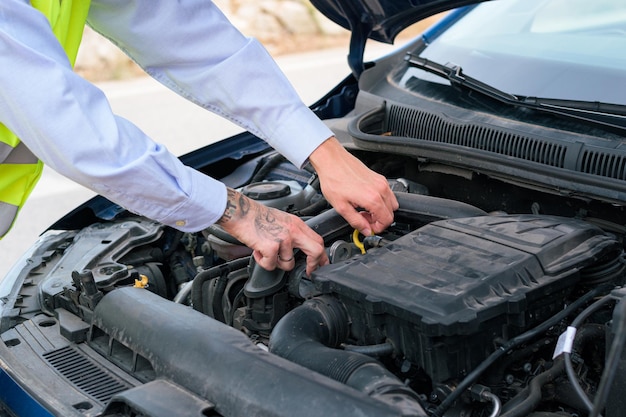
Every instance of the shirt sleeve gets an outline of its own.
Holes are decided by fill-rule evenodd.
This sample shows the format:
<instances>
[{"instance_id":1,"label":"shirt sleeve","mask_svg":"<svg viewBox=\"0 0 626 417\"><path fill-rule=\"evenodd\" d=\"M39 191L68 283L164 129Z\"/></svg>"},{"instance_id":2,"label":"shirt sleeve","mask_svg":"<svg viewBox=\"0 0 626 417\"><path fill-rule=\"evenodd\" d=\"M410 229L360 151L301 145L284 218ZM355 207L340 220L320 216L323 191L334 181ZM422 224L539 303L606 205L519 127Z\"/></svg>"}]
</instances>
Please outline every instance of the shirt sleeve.
<instances>
[{"instance_id":1,"label":"shirt sleeve","mask_svg":"<svg viewBox=\"0 0 626 417\"><path fill-rule=\"evenodd\" d=\"M203 0L170 1L164 0L93 0L88 21L93 28L119 46L149 74L164 85L202 107L228 119L266 141L297 166L302 166L313 150L333 134L304 104L266 50L254 39L243 36L211 1Z\"/></svg>"},{"instance_id":2,"label":"shirt sleeve","mask_svg":"<svg viewBox=\"0 0 626 417\"><path fill-rule=\"evenodd\" d=\"M132 123L113 114L103 92L73 73L63 51L53 35L45 17L21 0L3 0L0 4L0 121L6 125L45 163L57 171L132 211L185 231L201 230L221 218L226 202L226 191L223 184L184 165L163 146L153 141ZM268 54L256 41L243 37L211 2L200 0L174 2L162 0L93 0L89 15L89 23L125 51L152 76L176 92L203 107L231 120L265 140L297 165L302 165L313 150L333 133L304 105Z\"/></svg>"},{"instance_id":3,"label":"shirt sleeve","mask_svg":"<svg viewBox=\"0 0 626 417\"><path fill-rule=\"evenodd\" d=\"M226 203L226 189L222 183L184 165L163 146L153 141L132 123L113 114L106 98L100 90L74 73L64 52L54 36L46 18L26 2L19 0L1 0L0 5L0 121L16 134L43 162L60 173L106 197L129 210L184 231L198 231L217 221L223 213Z\"/></svg>"}]
</instances>

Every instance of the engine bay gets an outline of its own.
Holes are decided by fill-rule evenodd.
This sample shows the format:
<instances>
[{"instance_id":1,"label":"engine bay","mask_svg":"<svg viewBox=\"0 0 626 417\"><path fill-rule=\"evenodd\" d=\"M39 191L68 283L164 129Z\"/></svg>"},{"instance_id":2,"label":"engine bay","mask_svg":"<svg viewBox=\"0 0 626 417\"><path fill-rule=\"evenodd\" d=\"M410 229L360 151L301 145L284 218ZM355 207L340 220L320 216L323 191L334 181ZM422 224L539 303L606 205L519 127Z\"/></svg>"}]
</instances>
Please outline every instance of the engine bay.
<instances>
[{"instance_id":1,"label":"engine bay","mask_svg":"<svg viewBox=\"0 0 626 417\"><path fill-rule=\"evenodd\" d=\"M40 350L35 356L56 368L52 359L69 352L89 356L89 361L115 364L113 391L101 399L84 387L77 388L109 416L142 403L129 393L167 381L194 388L196 394L218 405L214 415L240 415L248 406L240 400L247 395L255 406L271 393L258 389L267 378L286 381L284 390L292 395L265 409L266 415L281 415L311 393L335 396L327 405L329 415L345 415L357 408L367 415L439 416L474 415L525 415L526 407L567 416L577 415L600 389L608 353L623 318L614 318L621 303L624 274L623 237L617 224L591 216L569 216L597 209L584 200L572 200L560 211L552 209L554 196L535 191L533 200L516 198L516 187L476 175L464 176L428 165L411 178L393 176L408 166L400 157L378 158L373 165L387 176L400 204L394 224L377 236L360 236L324 201L313 172L297 169L274 153L252 159L231 176L246 179L240 190L260 202L297 214L324 239L331 263L307 277L303 255L296 251L296 267L291 271L266 271L256 265L249 249L216 226L195 234L179 232L133 215L58 234L34 255L28 274L31 285L22 286L12 323L3 318L3 342L28 359L22 328L44 317L55 317L46 330L54 333L54 348ZM472 186L508 190L506 198L483 205L483 195L467 192ZM582 314L579 332L562 348L563 335ZM610 405L623 403L614 389L606 394ZM453 199L448 196L462 191L477 198ZM601 209L619 217L619 207L608 206ZM255 389L240 386L243 376ZM616 388L626 382L617 374ZM453 186L464 180L469 187Z\"/></svg>"}]
</instances>

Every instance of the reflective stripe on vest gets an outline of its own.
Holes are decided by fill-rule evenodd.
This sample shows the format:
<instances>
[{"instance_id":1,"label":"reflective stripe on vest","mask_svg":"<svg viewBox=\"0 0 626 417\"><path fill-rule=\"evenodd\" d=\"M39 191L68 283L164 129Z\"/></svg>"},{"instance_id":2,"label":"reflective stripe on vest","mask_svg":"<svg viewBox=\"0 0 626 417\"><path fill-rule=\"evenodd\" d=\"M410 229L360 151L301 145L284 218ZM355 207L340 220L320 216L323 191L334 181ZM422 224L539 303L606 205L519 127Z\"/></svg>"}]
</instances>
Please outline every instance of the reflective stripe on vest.
<instances>
[{"instance_id":1,"label":"reflective stripe on vest","mask_svg":"<svg viewBox=\"0 0 626 417\"><path fill-rule=\"evenodd\" d=\"M10 230L20 209L27 199L42 173L43 165L19 140L10 130L0 123L0 239ZM43 13L47 18L55 35L63 47L72 66L75 62L90 4L90 0L31 0L31 5Z\"/></svg>"}]
</instances>

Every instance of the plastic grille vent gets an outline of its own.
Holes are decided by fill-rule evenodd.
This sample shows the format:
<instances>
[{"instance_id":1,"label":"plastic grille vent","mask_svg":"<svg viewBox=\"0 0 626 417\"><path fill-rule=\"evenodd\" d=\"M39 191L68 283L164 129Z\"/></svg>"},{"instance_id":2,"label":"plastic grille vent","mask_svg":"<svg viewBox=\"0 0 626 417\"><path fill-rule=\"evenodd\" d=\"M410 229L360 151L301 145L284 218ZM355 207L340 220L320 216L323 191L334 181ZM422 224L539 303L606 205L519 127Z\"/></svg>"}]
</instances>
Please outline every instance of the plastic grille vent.
<instances>
[{"instance_id":1,"label":"plastic grille vent","mask_svg":"<svg viewBox=\"0 0 626 417\"><path fill-rule=\"evenodd\" d=\"M585 150L582 155L580 167L580 171L591 174L623 180L626 180L626 158L620 155L616 155L598 151Z\"/></svg>"},{"instance_id":2,"label":"plastic grille vent","mask_svg":"<svg viewBox=\"0 0 626 417\"><path fill-rule=\"evenodd\" d=\"M563 168L565 159L566 147L553 143L499 129L470 124L453 123L438 115L414 109L395 105L391 105L388 109L387 120L387 129L392 135L424 140L434 142L448 143L522 159L546 165Z\"/></svg>"},{"instance_id":3,"label":"plastic grille vent","mask_svg":"<svg viewBox=\"0 0 626 417\"><path fill-rule=\"evenodd\" d=\"M105 371L92 360L72 347L68 346L60 349L44 353L43 356L49 364L81 391L103 404L105 404L116 394L130 388L130 386Z\"/></svg>"}]
</instances>

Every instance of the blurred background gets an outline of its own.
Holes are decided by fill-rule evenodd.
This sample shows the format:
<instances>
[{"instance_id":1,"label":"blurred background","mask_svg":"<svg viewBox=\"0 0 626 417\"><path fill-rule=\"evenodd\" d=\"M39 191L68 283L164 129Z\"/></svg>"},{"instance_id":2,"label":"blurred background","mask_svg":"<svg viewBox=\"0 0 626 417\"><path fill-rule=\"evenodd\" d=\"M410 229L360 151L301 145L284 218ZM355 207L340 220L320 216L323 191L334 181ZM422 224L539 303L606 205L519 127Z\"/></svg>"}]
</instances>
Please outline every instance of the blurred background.
<instances>
[{"instance_id":1,"label":"blurred background","mask_svg":"<svg viewBox=\"0 0 626 417\"><path fill-rule=\"evenodd\" d=\"M323 16L308 0L214 0L231 22L245 35L257 38L268 50L272 56L277 57L290 54L343 46L346 53L349 40L349 32ZM94 81L117 80L142 75L142 71L115 46L87 27L85 31L75 67L76 72L88 79Z\"/></svg>"}]
</instances>

